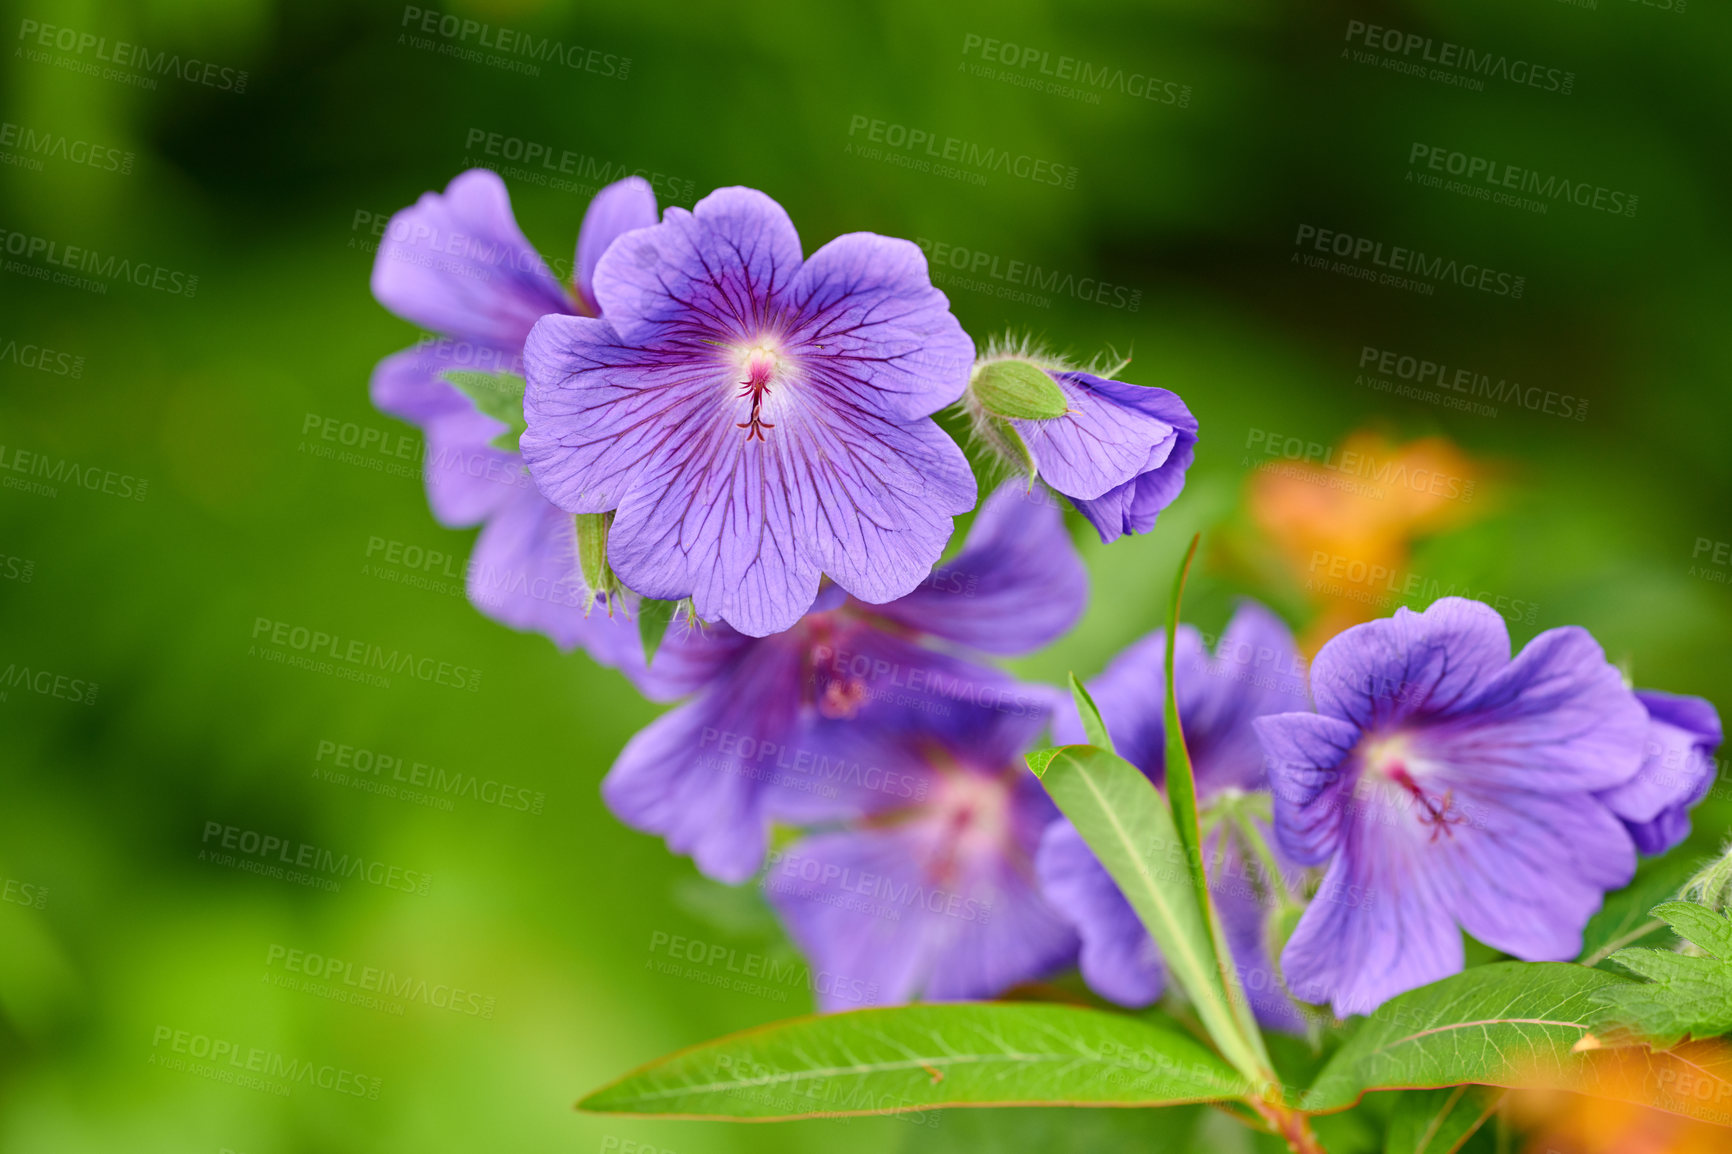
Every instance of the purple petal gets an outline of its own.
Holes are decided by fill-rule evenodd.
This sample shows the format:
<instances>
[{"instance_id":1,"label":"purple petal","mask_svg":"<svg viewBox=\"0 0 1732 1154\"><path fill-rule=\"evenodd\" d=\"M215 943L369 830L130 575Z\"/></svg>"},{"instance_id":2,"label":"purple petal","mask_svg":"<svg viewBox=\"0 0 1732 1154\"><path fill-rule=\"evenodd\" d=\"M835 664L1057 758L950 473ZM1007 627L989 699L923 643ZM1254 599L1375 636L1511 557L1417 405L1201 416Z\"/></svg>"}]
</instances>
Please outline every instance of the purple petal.
<instances>
[{"instance_id":1,"label":"purple petal","mask_svg":"<svg viewBox=\"0 0 1732 1154\"><path fill-rule=\"evenodd\" d=\"M780 456L773 484L794 491L789 499L816 506L797 523L806 534L796 540L833 580L860 600L874 604L889 603L913 591L929 574L953 533L953 517L974 507L976 486L964 452L932 421L923 419L896 425L865 411L836 410L809 420L784 418L774 442L746 448L735 429L724 430L723 437L741 446L746 456Z\"/></svg>"},{"instance_id":2,"label":"purple petal","mask_svg":"<svg viewBox=\"0 0 1732 1154\"><path fill-rule=\"evenodd\" d=\"M394 214L381 241L372 274L373 295L390 310L428 330L485 342L506 350L518 348L536 321L545 314L571 312L572 301L517 227L503 181L491 171L476 168L454 177L443 194L425 193L415 205Z\"/></svg>"},{"instance_id":3,"label":"purple petal","mask_svg":"<svg viewBox=\"0 0 1732 1154\"><path fill-rule=\"evenodd\" d=\"M602 784L603 799L621 822L664 837L672 851L691 855L705 875L736 884L752 877L764 857L768 822L764 801L765 785L776 782L775 759L782 748L800 745L800 671L797 659L787 649L759 648L736 666L727 693L709 692L657 719L629 741Z\"/></svg>"},{"instance_id":4,"label":"purple petal","mask_svg":"<svg viewBox=\"0 0 1732 1154\"><path fill-rule=\"evenodd\" d=\"M928 416L958 400L966 389L976 350L950 310L946 296L931 285L925 254L914 243L863 232L837 237L815 252L795 276L790 296L799 323L786 337L799 356L810 361L812 372L826 376L831 393L890 418L908 420Z\"/></svg>"},{"instance_id":5,"label":"purple petal","mask_svg":"<svg viewBox=\"0 0 1732 1154\"><path fill-rule=\"evenodd\" d=\"M992 654L1019 655L1041 648L1072 628L1086 607L1088 587L1086 570L1066 530L1061 513L1053 503L1026 493L1020 484L1007 481L983 502L960 554L938 567L910 594L876 609L881 615L917 631Z\"/></svg>"},{"instance_id":6,"label":"purple petal","mask_svg":"<svg viewBox=\"0 0 1732 1154\"><path fill-rule=\"evenodd\" d=\"M527 427L518 444L540 489L555 503L572 513L598 513L616 509L638 472L674 431L674 422L686 419L691 402L683 388L691 370L667 364L652 351L623 346L608 321L574 317L547 317L531 331L524 352L526 371L525 415Z\"/></svg>"},{"instance_id":7,"label":"purple petal","mask_svg":"<svg viewBox=\"0 0 1732 1154\"><path fill-rule=\"evenodd\" d=\"M1717 772L1713 755L1723 737L1717 711L1706 699L1639 690L1635 695L1649 713L1649 725L1642 766L1633 779L1596 795L1625 823L1642 854L1661 854L1681 842L1690 833L1688 810L1705 797Z\"/></svg>"},{"instance_id":8,"label":"purple petal","mask_svg":"<svg viewBox=\"0 0 1732 1154\"><path fill-rule=\"evenodd\" d=\"M649 598L675 599L690 596L700 617L723 620L741 632L759 638L791 628L815 600L821 568L807 543L814 532L816 498L800 481L803 462L791 455L788 436L770 443L749 445L725 418L702 428L695 416L649 460L620 505L610 532L609 559L616 574L626 586Z\"/></svg>"},{"instance_id":9,"label":"purple petal","mask_svg":"<svg viewBox=\"0 0 1732 1154\"><path fill-rule=\"evenodd\" d=\"M1615 816L1591 798L1582 795L1521 792L1473 794L1464 790L1457 794L1467 820L1436 840L1426 833L1416 855L1430 858L1427 867L1452 888L1452 910L1465 931L1486 944L1526 961L1567 961L1581 954L1583 926L1600 907L1605 893L1625 886L1633 879L1636 865L1635 846Z\"/></svg>"},{"instance_id":10,"label":"purple petal","mask_svg":"<svg viewBox=\"0 0 1732 1154\"><path fill-rule=\"evenodd\" d=\"M1504 618L1488 605L1456 597L1438 599L1421 614L1399 607L1392 617L1353 626L1325 643L1311 666L1311 690L1318 712L1348 721L1363 729L1375 728L1415 713L1448 715L1509 665L1510 644Z\"/></svg>"},{"instance_id":11,"label":"purple petal","mask_svg":"<svg viewBox=\"0 0 1732 1154\"><path fill-rule=\"evenodd\" d=\"M782 323L789 286L803 262L799 238L785 210L768 196L751 188L721 188L698 202L692 211L668 208L661 223L637 231L626 244L610 245L595 266L593 285L596 300L623 340L633 345L680 337L755 341Z\"/></svg>"},{"instance_id":12,"label":"purple petal","mask_svg":"<svg viewBox=\"0 0 1732 1154\"><path fill-rule=\"evenodd\" d=\"M599 665L620 670L647 694L655 687L646 670L638 627L627 604L610 607L595 598L583 581L576 553L576 534L573 519L532 490L520 490L490 517L480 534L468 565L469 600L492 618L516 629L542 633L564 651L581 646Z\"/></svg>"},{"instance_id":13,"label":"purple petal","mask_svg":"<svg viewBox=\"0 0 1732 1154\"><path fill-rule=\"evenodd\" d=\"M1290 991L1303 1002L1331 1004L1337 1016L1369 1013L1392 996L1461 971L1465 958L1461 934L1452 917L1446 896L1423 866L1400 857L1370 852L1353 842L1334 860L1281 955L1281 967Z\"/></svg>"},{"instance_id":14,"label":"purple petal","mask_svg":"<svg viewBox=\"0 0 1732 1154\"><path fill-rule=\"evenodd\" d=\"M1091 989L1106 999L1134 1009L1153 1004L1164 987L1165 970L1157 946L1109 874L1068 820L1060 820L1047 827L1036 860L1042 890L1051 905L1075 927L1081 940L1080 971Z\"/></svg>"},{"instance_id":15,"label":"purple petal","mask_svg":"<svg viewBox=\"0 0 1732 1154\"><path fill-rule=\"evenodd\" d=\"M1164 782L1164 701L1165 629L1149 633L1118 654L1101 674L1086 684L1119 756L1134 764L1157 784ZM1176 688L1182 698L1190 689L1184 672L1202 666L1205 657L1200 636L1191 626L1181 625L1175 641L1176 668L1181 671ZM1054 726L1054 738L1061 743L1080 743L1086 740L1079 717L1072 706L1060 711ZM1190 726L1181 702L1181 723L1189 735Z\"/></svg>"},{"instance_id":16,"label":"purple petal","mask_svg":"<svg viewBox=\"0 0 1732 1154\"><path fill-rule=\"evenodd\" d=\"M1172 415L1161 402L1177 398L1164 390L1112 381L1081 372L1050 373L1070 406L1065 415L1048 420L1015 420L1011 422L1034 457L1040 477L1058 491L1074 499L1093 500L1143 473L1161 466L1177 442L1177 427L1163 417Z\"/></svg>"},{"instance_id":17,"label":"purple petal","mask_svg":"<svg viewBox=\"0 0 1732 1154\"><path fill-rule=\"evenodd\" d=\"M1343 766L1360 738L1360 732L1347 722L1313 713L1293 712L1259 717L1252 722L1266 757L1265 764L1275 802L1276 836L1283 853L1295 863L1310 866L1323 864L1341 845L1345 804L1338 789L1344 777Z\"/></svg>"},{"instance_id":18,"label":"purple petal","mask_svg":"<svg viewBox=\"0 0 1732 1154\"><path fill-rule=\"evenodd\" d=\"M576 256L576 286L588 314L595 315L601 312L593 291L594 273L600 258L614 241L627 232L657 224L657 204L652 186L640 176L630 176L606 186L597 193L586 210L579 233Z\"/></svg>"},{"instance_id":19,"label":"purple petal","mask_svg":"<svg viewBox=\"0 0 1732 1154\"><path fill-rule=\"evenodd\" d=\"M1069 962L1076 950L1076 937L1036 890L1029 866L1041 830L1020 813L1012 814L1009 853L986 849L974 853L958 846L945 821L916 818L897 826L833 833L800 840L775 858L764 881L768 896L815 971L833 975L861 997L819 994L821 1009L907 1001L915 997L940 1000L990 998L1019 983L1042 977ZM1040 788L1026 773L1016 780L1013 808Z\"/></svg>"},{"instance_id":20,"label":"purple petal","mask_svg":"<svg viewBox=\"0 0 1732 1154\"><path fill-rule=\"evenodd\" d=\"M1145 417L1163 421L1176 430L1170 444L1160 447L1151 455L1149 467L1093 498L1083 498L1056 485L1091 523L1106 544L1125 534L1145 533L1153 529L1159 516L1181 493L1189 467L1194 461L1198 424L1180 398L1166 390L1110 383L1124 389L1139 389L1132 399Z\"/></svg>"},{"instance_id":21,"label":"purple petal","mask_svg":"<svg viewBox=\"0 0 1732 1154\"><path fill-rule=\"evenodd\" d=\"M1535 637L1519 656L1438 719L1426 719L1419 730L1425 754L1445 766L1454 780L1528 790L1602 790L1627 782L1641 768L1648 716L1587 630L1572 626L1548 630Z\"/></svg>"}]
</instances>

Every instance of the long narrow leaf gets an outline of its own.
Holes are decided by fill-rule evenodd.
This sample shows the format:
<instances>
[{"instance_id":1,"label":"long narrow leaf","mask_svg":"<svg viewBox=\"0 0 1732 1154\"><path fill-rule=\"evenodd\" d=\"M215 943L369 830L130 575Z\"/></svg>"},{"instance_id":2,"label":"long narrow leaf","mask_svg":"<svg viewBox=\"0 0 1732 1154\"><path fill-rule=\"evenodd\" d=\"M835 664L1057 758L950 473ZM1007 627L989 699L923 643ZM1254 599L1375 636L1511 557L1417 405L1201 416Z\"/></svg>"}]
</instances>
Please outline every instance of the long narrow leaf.
<instances>
[{"instance_id":1,"label":"long narrow leaf","mask_svg":"<svg viewBox=\"0 0 1732 1154\"><path fill-rule=\"evenodd\" d=\"M1219 1058L1177 1028L1122 1014L1040 1003L956 1003L877 1008L796 1019L732 1035L659 1059L583 1099L578 1108L591 1112L768 1121L797 1118L907 1112L952 1107L1051 1105L1145 1107L1240 1098L1251 1092L1249 1084Z\"/></svg>"},{"instance_id":2,"label":"long narrow leaf","mask_svg":"<svg viewBox=\"0 0 1732 1154\"><path fill-rule=\"evenodd\" d=\"M1217 963L1216 983L1223 989L1231 1011L1233 1026L1261 1070L1270 1069L1269 1057L1247 998L1235 978L1225 969L1230 957L1224 929L1210 893L1205 869L1194 770L1185 740L1176 694L1175 650L1183 592L1201 535L1194 535L1176 576L1169 604L1165 639L1164 690L1165 784L1172 808L1173 823L1189 869L1191 884L1202 912Z\"/></svg>"},{"instance_id":3,"label":"long narrow leaf","mask_svg":"<svg viewBox=\"0 0 1732 1154\"><path fill-rule=\"evenodd\" d=\"M1247 1077L1258 1077L1267 1065L1247 1042L1229 1004L1212 935L1192 881L1184 847L1164 800L1141 771L1120 757L1091 746L1068 746L1030 754L1029 763L1054 801L1102 862L1155 940L1172 975L1197 1007L1198 1015L1229 1061Z\"/></svg>"}]
</instances>

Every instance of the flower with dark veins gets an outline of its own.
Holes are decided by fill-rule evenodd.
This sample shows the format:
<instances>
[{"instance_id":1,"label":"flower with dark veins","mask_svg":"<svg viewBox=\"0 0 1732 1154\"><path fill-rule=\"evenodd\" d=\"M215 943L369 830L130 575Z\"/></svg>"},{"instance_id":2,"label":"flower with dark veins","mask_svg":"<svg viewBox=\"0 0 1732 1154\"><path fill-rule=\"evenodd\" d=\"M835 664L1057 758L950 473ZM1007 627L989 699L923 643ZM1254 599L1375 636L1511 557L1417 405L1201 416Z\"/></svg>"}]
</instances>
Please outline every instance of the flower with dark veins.
<instances>
[{"instance_id":1,"label":"flower with dark veins","mask_svg":"<svg viewBox=\"0 0 1732 1154\"><path fill-rule=\"evenodd\" d=\"M1643 764L1649 715L1587 631L1573 626L1543 631L1512 659L1504 617L1484 603L1448 596L1421 613L1399 608L1393 617L1351 627L1322 646L1310 670L1314 712L1288 712L1255 719L1275 797L1276 832L1287 857L1303 865L1328 865L1319 890L1301 918L1280 959L1290 989L1305 1001L1330 1003L1338 1015L1367 1013L1395 995L1461 971L1465 958L1461 932L1528 962L1570 960L1580 953L1583 928L1608 891L1627 885L1635 873L1636 845L1602 795L1631 781Z\"/></svg>"},{"instance_id":2,"label":"flower with dark veins","mask_svg":"<svg viewBox=\"0 0 1732 1154\"><path fill-rule=\"evenodd\" d=\"M839 237L805 258L786 211L760 191L726 187L701 200L691 212L669 208L661 223L624 235L596 265L594 288L603 318L548 316L528 339L525 456L540 489L569 513L614 512L608 559L621 583L645 597L693 600L697 615L759 638L790 628L813 603L823 574L864 603L888 603L916 588L944 549L955 516L972 508L977 492L966 458L929 417L962 395L974 349L929 278L925 257L913 243L860 232Z\"/></svg>"}]
</instances>

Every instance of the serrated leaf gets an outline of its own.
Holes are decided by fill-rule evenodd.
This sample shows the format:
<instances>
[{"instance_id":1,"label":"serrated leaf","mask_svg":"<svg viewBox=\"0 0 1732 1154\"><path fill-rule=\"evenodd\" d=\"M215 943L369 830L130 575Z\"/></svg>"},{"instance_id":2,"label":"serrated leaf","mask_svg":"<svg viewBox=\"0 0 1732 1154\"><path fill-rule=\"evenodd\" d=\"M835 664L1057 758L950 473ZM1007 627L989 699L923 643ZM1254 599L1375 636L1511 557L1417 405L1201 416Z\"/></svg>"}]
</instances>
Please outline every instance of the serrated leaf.
<instances>
[{"instance_id":1,"label":"serrated leaf","mask_svg":"<svg viewBox=\"0 0 1732 1154\"><path fill-rule=\"evenodd\" d=\"M1089 744L1110 753L1116 752L1097 706L1083 683L1078 680L1073 672L1068 675L1069 689Z\"/></svg>"},{"instance_id":2,"label":"serrated leaf","mask_svg":"<svg viewBox=\"0 0 1732 1154\"><path fill-rule=\"evenodd\" d=\"M1143 773L1123 758L1091 746L1067 746L1051 751L1039 776L1050 796L1100 860L1153 937L1170 972L1195 1005L1206 1029L1235 1067L1249 1077L1268 1066L1247 1043L1232 1010L1204 910L1198 903L1182 844L1165 801Z\"/></svg>"},{"instance_id":3,"label":"serrated leaf","mask_svg":"<svg viewBox=\"0 0 1732 1154\"><path fill-rule=\"evenodd\" d=\"M739 1033L661 1058L583 1099L578 1108L591 1112L729 1119L781 1119L920 1111L954 1106L1029 1105L1156 1106L1244 1097L1251 1086L1224 1062L1178 1028L1120 1014L1041 1003L953 1003L866 1009L797 1019Z\"/></svg>"},{"instance_id":4,"label":"serrated leaf","mask_svg":"<svg viewBox=\"0 0 1732 1154\"><path fill-rule=\"evenodd\" d=\"M1502 1093L1479 1086L1462 1085L1447 1089L1409 1091L1402 1093L1391 1116L1385 1139L1384 1154L1455 1154L1480 1127L1497 1107Z\"/></svg>"},{"instance_id":5,"label":"serrated leaf","mask_svg":"<svg viewBox=\"0 0 1732 1154\"><path fill-rule=\"evenodd\" d=\"M999 360L982 366L973 376L970 387L975 400L987 411L1001 418L1038 420L1056 418L1066 414L1068 407L1065 396L1050 376L1038 366L1029 362L1014 360Z\"/></svg>"},{"instance_id":6,"label":"serrated leaf","mask_svg":"<svg viewBox=\"0 0 1732 1154\"><path fill-rule=\"evenodd\" d=\"M443 378L469 397L481 413L507 426L506 431L490 442L495 448L514 453L519 451L519 437L527 429L522 405L527 382L523 377L509 373L491 373L466 370L451 370L442 374Z\"/></svg>"},{"instance_id":7,"label":"serrated leaf","mask_svg":"<svg viewBox=\"0 0 1732 1154\"><path fill-rule=\"evenodd\" d=\"M1323 1069L1300 1103L1307 1110L1326 1112L1350 1107L1364 1092L1386 1089L1447 1087L1469 1082L1500 1086L1546 1085L1574 1080L1585 1059L1571 1050L1584 1036L1596 991L1632 984L1618 975L1570 963L1501 962L1474 968L1392 999L1370 1015Z\"/></svg>"},{"instance_id":8,"label":"serrated leaf","mask_svg":"<svg viewBox=\"0 0 1732 1154\"><path fill-rule=\"evenodd\" d=\"M1590 1028L1600 1040L1614 1045L1639 1040L1661 1049L1671 1049L1683 1039L1715 1037L1732 1030L1732 966L1722 958L1732 957L1732 923L1726 916L1689 902L1668 902L1651 911L1683 937L1709 952L1705 955L1686 954L1646 947L1627 947L1610 955L1609 961L1645 981L1606 989L1596 994Z\"/></svg>"},{"instance_id":9,"label":"serrated leaf","mask_svg":"<svg viewBox=\"0 0 1732 1154\"><path fill-rule=\"evenodd\" d=\"M1732 922L1728 916L1692 902L1674 901L1664 903L1653 909L1652 913L1672 927L1677 934L1721 961L1732 961Z\"/></svg>"},{"instance_id":10,"label":"serrated leaf","mask_svg":"<svg viewBox=\"0 0 1732 1154\"><path fill-rule=\"evenodd\" d=\"M638 623L646 664L653 660L680 603L675 601L667 601L644 598L638 602Z\"/></svg>"}]
</instances>

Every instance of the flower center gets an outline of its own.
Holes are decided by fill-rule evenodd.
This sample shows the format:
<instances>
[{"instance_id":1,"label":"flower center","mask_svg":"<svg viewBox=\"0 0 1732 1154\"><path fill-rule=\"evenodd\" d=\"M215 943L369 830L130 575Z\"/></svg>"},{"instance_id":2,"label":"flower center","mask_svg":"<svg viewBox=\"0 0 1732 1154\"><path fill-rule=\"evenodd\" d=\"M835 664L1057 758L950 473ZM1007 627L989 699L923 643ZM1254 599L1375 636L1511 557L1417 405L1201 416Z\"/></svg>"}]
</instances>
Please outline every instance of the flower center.
<instances>
[{"instance_id":1,"label":"flower center","mask_svg":"<svg viewBox=\"0 0 1732 1154\"><path fill-rule=\"evenodd\" d=\"M774 428L775 424L763 419L763 404L774 383L778 383L783 373L783 359L779 348L766 338L751 346L740 349L737 364L741 377L736 399L750 399L751 405L748 420L737 423L737 427L746 430L746 440L765 441L764 430Z\"/></svg>"},{"instance_id":2,"label":"flower center","mask_svg":"<svg viewBox=\"0 0 1732 1154\"><path fill-rule=\"evenodd\" d=\"M1363 744L1362 762L1367 772L1393 785L1410 800L1416 811L1420 825L1431 829L1430 841L1436 842L1440 835L1454 838L1453 826L1465 823L1466 816L1457 811L1452 790L1428 790L1415 775L1421 764L1408 741L1401 735L1372 739Z\"/></svg>"},{"instance_id":3,"label":"flower center","mask_svg":"<svg viewBox=\"0 0 1732 1154\"><path fill-rule=\"evenodd\" d=\"M964 866L987 856L1004 854L1011 835L1011 778L1002 774L987 774L959 767L940 774L930 803L929 819L938 831L937 851L926 867L935 880L952 881Z\"/></svg>"}]
</instances>

